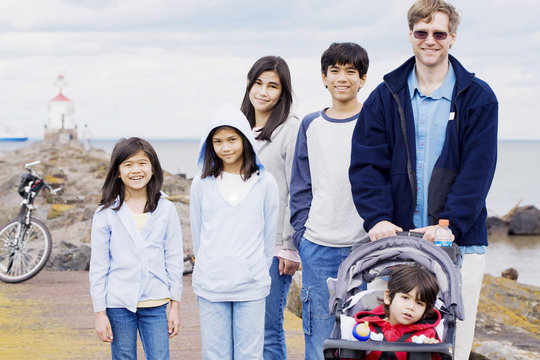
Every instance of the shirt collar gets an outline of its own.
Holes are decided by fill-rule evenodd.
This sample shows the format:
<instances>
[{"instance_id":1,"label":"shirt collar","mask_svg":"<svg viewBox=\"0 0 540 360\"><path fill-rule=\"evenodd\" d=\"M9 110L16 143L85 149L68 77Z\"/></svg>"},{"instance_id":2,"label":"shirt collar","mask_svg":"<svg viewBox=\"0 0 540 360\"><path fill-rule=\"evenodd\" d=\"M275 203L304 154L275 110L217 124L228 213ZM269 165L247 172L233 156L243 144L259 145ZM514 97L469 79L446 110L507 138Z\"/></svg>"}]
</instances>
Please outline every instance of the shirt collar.
<instances>
[{"instance_id":1,"label":"shirt collar","mask_svg":"<svg viewBox=\"0 0 540 360\"><path fill-rule=\"evenodd\" d=\"M449 61L449 67L443 83L440 88L434 91L429 97L433 99L438 99L445 98L451 101L453 90L456 80L456 76L453 67ZM408 77L408 83L409 91L411 99L415 96L416 92L423 95L420 90L418 84L418 80L415 72L416 66L414 66Z\"/></svg>"}]
</instances>

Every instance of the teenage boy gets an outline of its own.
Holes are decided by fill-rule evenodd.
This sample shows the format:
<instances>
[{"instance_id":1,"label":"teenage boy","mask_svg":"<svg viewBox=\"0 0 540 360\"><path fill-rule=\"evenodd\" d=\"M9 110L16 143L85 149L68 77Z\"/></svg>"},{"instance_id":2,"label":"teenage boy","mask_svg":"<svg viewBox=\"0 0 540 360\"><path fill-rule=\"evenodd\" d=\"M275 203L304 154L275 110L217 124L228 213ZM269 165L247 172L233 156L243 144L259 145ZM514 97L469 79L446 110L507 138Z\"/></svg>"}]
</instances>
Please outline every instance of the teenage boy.
<instances>
[{"instance_id":1,"label":"teenage boy","mask_svg":"<svg viewBox=\"0 0 540 360\"><path fill-rule=\"evenodd\" d=\"M453 6L441 0L421 0L414 3L408 12L409 38L414 55L401 66L384 77L384 82L375 89L366 101L353 135L350 179L355 204L372 241L395 234L403 229L424 233L424 239L433 241L438 219L449 219L450 227L463 254L462 277L462 293L465 310L465 322L458 322L455 355L456 360L468 359L474 335L475 320L484 269L487 241L485 200L495 171L497 143L498 101L490 87L465 69L458 60L447 53L455 41L459 16Z\"/></svg>"},{"instance_id":2,"label":"teenage boy","mask_svg":"<svg viewBox=\"0 0 540 360\"><path fill-rule=\"evenodd\" d=\"M365 83L369 62L367 52L359 45L352 43L333 43L321 56L322 82L331 95L332 106L306 116L302 121L297 138L291 178L290 195L291 223L295 231L293 238L302 262L302 282L301 299L303 303L303 329L305 336L305 358L310 360L323 359L323 344L325 339L329 337L334 323L334 317L329 314L329 295L326 283L327 278L336 277L339 266L349 253L351 246L367 235L362 227L363 221L355 210L347 174L350 162L351 136L362 106L357 99L357 93Z\"/></svg>"}]
</instances>

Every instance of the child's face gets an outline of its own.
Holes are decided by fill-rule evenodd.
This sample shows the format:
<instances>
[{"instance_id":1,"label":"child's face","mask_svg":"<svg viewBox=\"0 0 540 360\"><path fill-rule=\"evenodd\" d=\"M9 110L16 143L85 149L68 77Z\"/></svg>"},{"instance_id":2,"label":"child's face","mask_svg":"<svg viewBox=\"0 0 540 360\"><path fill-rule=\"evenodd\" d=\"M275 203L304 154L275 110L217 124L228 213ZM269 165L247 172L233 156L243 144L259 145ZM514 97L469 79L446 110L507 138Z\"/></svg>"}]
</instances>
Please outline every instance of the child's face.
<instances>
[{"instance_id":1,"label":"child's face","mask_svg":"<svg viewBox=\"0 0 540 360\"><path fill-rule=\"evenodd\" d=\"M153 174L151 161L150 160L144 151L141 150L136 153L121 163L119 167L120 177L124 184L126 191L133 195L135 192L142 191L146 191L146 186L149 182Z\"/></svg>"},{"instance_id":2,"label":"child's face","mask_svg":"<svg viewBox=\"0 0 540 360\"><path fill-rule=\"evenodd\" d=\"M223 128L215 133L212 137L213 148L216 154L223 162L223 170L230 173L236 174L240 174L241 167L243 162L243 144L242 137L234 129L228 128Z\"/></svg>"},{"instance_id":3,"label":"child's face","mask_svg":"<svg viewBox=\"0 0 540 360\"><path fill-rule=\"evenodd\" d=\"M389 322L394 325L398 324L407 325L413 324L419 321L423 316L426 309L426 303L417 299L417 290L416 288L407 293L396 293L392 301L390 300L389 291L385 290L384 300L385 304L389 306Z\"/></svg>"},{"instance_id":4,"label":"child's face","mask_svg":"<svg viewBox=\"0 0 540 360\"><path fill-rule=\"evenodd\" d=\"M342 65L336 64L335 65L329 66L325 74L322 75L323 84L328 88L333 100L345 103L353 100L356 101L358 91L365 85L366 75L361 78L357 69L351 64Z\"/></svg>"},{"instance_id":5,"label":"child's face","mask_svg":"<svg viewBox=\"0 0 540 360\"><path fill-rule=\"evenodd\" d=\"M262 114L266 114L270 113L279 101L282 91L282 85L279 77L275 71L265 71L260 74L253 84L249 92L249 99L254 108L256 113Z\"/></svg>"}]
</instances>

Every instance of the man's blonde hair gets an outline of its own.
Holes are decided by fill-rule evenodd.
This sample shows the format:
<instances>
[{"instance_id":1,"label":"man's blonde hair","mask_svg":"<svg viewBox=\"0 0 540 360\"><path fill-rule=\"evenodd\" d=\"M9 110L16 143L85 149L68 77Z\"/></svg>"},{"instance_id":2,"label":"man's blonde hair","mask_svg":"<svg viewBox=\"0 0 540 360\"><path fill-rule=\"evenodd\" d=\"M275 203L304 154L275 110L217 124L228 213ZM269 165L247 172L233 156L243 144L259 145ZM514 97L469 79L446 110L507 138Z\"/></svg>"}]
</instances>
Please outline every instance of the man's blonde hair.
<instances>
[{"instance_id":1,"label":"man's blonde hair","mask_svg":"<svg viewBox=\"0 0 540 360\"><path fill-rule=\"evenodd\" d=\"M448 15L449 19L449 33L452 34L456 32L459 24L460 18L458 13L454 6L442 0L418 0L412 5L407 14L409 29L412 31L415 24L421 21L428 23L432 22L434 17L437 12L442 12Z\"/></svg>"}]
</instances>

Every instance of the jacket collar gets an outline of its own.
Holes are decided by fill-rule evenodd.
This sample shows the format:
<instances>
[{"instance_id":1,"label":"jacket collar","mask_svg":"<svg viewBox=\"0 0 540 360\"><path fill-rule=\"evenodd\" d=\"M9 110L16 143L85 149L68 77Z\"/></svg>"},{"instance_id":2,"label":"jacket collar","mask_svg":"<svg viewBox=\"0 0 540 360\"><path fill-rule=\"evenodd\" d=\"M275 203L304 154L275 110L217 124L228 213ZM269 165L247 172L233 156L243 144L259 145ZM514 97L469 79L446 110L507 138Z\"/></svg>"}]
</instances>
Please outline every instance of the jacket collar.
<instances>
[{"instance_id":1,"label":"jacket collar","mask_svg":"<svg viewBox=\"0 0 540 360\"><path fill-rule=\"evenodd\" d=\"M399 92L402 88L407 86L408 76L415 66L416 60L414 56L413 56L395 70L387 74L382 78L392 92L395 93ZM466 70L456 58L449 54L449 60L454 70L456 77L456 85L458 92L468 87L472 82L475 76L475 74Z\"/></svg>"}]
</instances>

